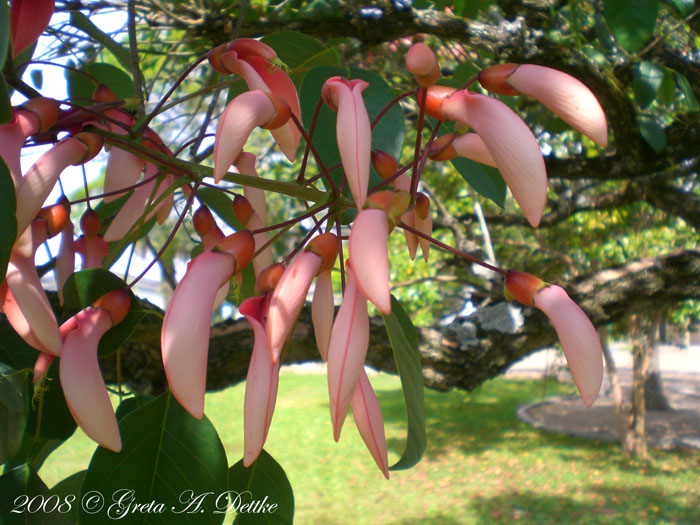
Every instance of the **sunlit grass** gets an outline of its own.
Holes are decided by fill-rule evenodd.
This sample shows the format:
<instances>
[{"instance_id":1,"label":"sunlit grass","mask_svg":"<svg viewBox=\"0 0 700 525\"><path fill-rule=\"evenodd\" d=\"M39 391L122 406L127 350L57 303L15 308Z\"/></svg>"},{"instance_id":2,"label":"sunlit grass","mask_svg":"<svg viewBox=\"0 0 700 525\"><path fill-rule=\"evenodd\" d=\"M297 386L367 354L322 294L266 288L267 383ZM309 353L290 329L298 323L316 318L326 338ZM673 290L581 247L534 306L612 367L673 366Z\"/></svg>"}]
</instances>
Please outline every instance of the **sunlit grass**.
<instances>
[{"instance_id":1,"label":"sunlit grass","mask_svg":"<svg viewBox=\"0 0 700 525\"><path fill-rule=\"evenodd\" d=\"M360 439L351 417L346 421L339 444L333 441L328 406L325 375L282 374L278 402L266 449L285 469L295 492L295 522L302 524L397 524L525 523L700 523L700 452L653 452L651 463L622 459L617 445L546 434L517 420L515 410L520 403L540 399L543 395L571 393L571 386L535 381L492 380L473 393L426 391L428 448L422 461L412 470L392 472L392 480L385 481ZM243 384L207 396L206 413L215 425L227 451L230 465L242 457L242 430ZM405 432L404 410L398 377L378 374L370 376L385 415L390 462L395 462L401 454ZM94 447L85 436L77 434L49 458L39 473L49 486L72 473L87 466Z\"/></svg>"}]
</instances>

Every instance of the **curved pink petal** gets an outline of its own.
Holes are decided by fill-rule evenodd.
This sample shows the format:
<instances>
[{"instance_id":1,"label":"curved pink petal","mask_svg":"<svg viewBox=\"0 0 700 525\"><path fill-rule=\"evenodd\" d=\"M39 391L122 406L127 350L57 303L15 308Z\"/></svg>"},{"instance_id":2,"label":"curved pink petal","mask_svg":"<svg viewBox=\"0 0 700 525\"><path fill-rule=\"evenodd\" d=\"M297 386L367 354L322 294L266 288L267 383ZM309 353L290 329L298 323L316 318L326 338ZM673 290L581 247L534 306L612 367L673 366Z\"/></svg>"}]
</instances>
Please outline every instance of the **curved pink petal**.
<instances>
[{"instance_id":1,"label":"curved pink petal","mask_svg":"<svg viewBox=\"0 0 700 525\"><path fill-rule=\"evenodd\" d=\"M243 93L234 98L226 107L221 117L217 128L214 149L214 180L218 183L223 177L229 168L240 154L244 145L253 129L258 126L262 126L269 122L277 113L275 106L268 96L262 91L257 90Z\"/></svg>"},{"instance_id":2,"label":"curved pink petal","mask_svg":"<svg viewBox=\"0 0 700 525\"><path fill-rule=\"evenodd\" d=\"M433 227L432 219L429 213L425 219L420 218L418 214L415 214L415 228L422 233L431 236ZM417 237L423 256L425 262L428 262L429 253L431 244L429 240L422 237Z\"/></svg>"},{"instance_id":3,"label":"curved pink petal","mask_svg":"<svg viewBox=\"0 0 700 525\"><path fill-rule=\"evenodd\" d=\"M46 373L55 358L56 357L52 355L41 351L35 362L33 373L33 384L37 383Z\"/></svg>"},{"instance_id":4,"label":"curved pink petal","mask_svg":"<svg viewBox=\"0 0 700 525\"><path fill-rule=\"evenodd\" d=\"M527 125L505 104L494 98L462 90L445 99L441 107L446 118L467 124L478 133L491 154L498 168L515 198L532 227L538 227L546 203L547 179L544 161L538 143Z\"/></svg>"},{"instance_id":5,"label":"curved pink petal","mask_svg":"<svg viewBox=\"0 0 700 525\"><path fill-rule=\"evenodd\" d=\"M60 245L58 254L56 258L55 272L58 296L60 304L63 304L63 287L67 279L75 271L75 264L74 227L72 222L68 219L61 232Z\"/></svg>"},{"instance_id":6,"label":"curved pink petal","mask_svg":"<svg viewBox=\"0 0 700 525\"><path fill-rule=\"evenodd\" d=\"M326 81L323 89L332 92L337 108L336 131L337 142L344 171L357 208L361 210L367 196L370 169L371 149L371 129L369 117L362 96L362 91L370 85L366 82L359 80L350 81L338 77L334 77Z\"/></svg>"},{"instance_id":7,"label":"curved pink petal","mask_svg":"<svg viewBox=\"0 0 700 525\"><path fill-rule=\"evenodd\" d=\"M40 210L46 199L51 192L63 170L70 165L78 163L88 152L87 146L79 140L72 138L67 138L60 141L37 161L22 179L17 189L17 230L20 235L29 226Z\"/></svg>"},{"instance_id":8,"label":"curved pink petal","mask_svg":"<svg viewBox=\"0 0 700 525\"><path fill-rule=\"evenodd\" d=\"M277 363L281 352L287 339L296 323L298 317L307 295L312 281L318 272L322 262L321 257L309 251L305 251L296 257L289 265L280 278L270 298L267 316L267 333L273 363Z\"/></svg>"},{"instance_id":9,"label":"curved pink petal","mask_svg":"<svg viewBox=\"0 0 700 525\"><path fill-rule=\"evenodd\" d=\"M574 128L590 138L601 147L607 146L608 140L608 134L606 117L600 104L589 88L577 79L561 71L542 66L530 64L521 64L506 78L506 83L518 91L537 99L557 115Z\"/></svg>"},{"instance_id":10,"label":"curved pink petal","mask_svg":"<svg viewBox=\"0 0 700 525\"><path fill-rule=\"evenodd\" d=\"M273 264L273 255L271 246L269 244L264 250L254 257L252 261L254 272L256 276L264 269ZM268 243L269 239L267 232L259 232L252 235L255 242L255 248L256 252ZM254 212L246 226L246 228L252 231L260 229L264 227L264 224L256 212Z\"/></svg>"},{"instance_id":11,"label":"curved pink petal","mask_svg":"<svg viewBox=\"0 0 700 525\"><path fill-rule=\"evenodd\" d=\"M244 407L244 466L248 467L256 460L262 450L270 425L274 411L278 388L280 363L273 364L271 358L267 336L263 322L265 315L264 309L266 304L265 296L251 297L240 304L240 312L250 323L253 328L255 341L247 374Z\"/></svg>"},{"instance_id":12,"label":"curved pink petal","mask_svg":"<svg viewBox=\"0 0 700 525\"><path fill-rule=\"evenodd\" d=\"M271 63L268 57L246 54L243 58L239 58L239 54L235 51L228 51L220 55L219 59L230 70L241 76L245 80L249 90L259 90L270 93L284 100L289 106L293 114L301 121L300 105L296 88L290 78L283 69ZM270 130L276 142L284 154L290 161L294 160L300 136L300 132L292 120L280 127Z\"/></svg>"},{"instance_id":13,"label":"curved pink petal","mask_svg":"<svg viewBox=\"0 0 700 525\"><path fill-rule=\"evenodd\" d=\"M45 346L41 343L32 329L28 321L19 307L12 293L7 287L6 283L3 282L0 286L0 305L2 311L15 332L29 345L34 348L43 352L45 351Z\"/></svg>"},{"instance_id":14,"label":"curved pink petal","mask_svg":"<svg viewBox=\"0 0 700 525\"><path fill-rule=\"evenodd\" d=\"M244 186L244 195L251 205L253 209L260 219L263 224L265 224L267 215L266 212L266 199L264 190L261 189ZM235 161L235 166L240 174L259 177L255 166L256 156L251 153L243 151Z\"/></svg>"},{"instance_id":15,"label":"curved pink petal","mask_svg":"<svg viewBox=\"0 0 700 525\"><path fill-rule=\"evenodd\" d=\"M601 386L603 374L602 351L599 339L594 326L583 311L568 295L560 286L550 285L534 292L534 306L542 311L547 315L554 326L558 336L574 380L585 404L590 407L597 397Z\"/></svg>"},{"instance_id":16,"label":"curved pink petal","mask_svg":"<svg viewBox=\"0 0 700 525\"><path fill-rule=\"evenodd\" d=\"M218 289L233 275L235 268L235 257L226 253L206 251L191 261L184 277L177 286L164 317L161 336L161 348L165 373L173 394L181 405L191 414L198 419L203 417L209 339L212 308Z\"/></svg>"},{"instance_id":17,"label":"curved pink petal","mask_svg":"<svg viewBox=\"0 0 700 525\"><path fill-rule=\"evenodd\" d=\"M353 395L352 402L354 420L362 438L376 463L386 478L389 479L388 460L388 455L382 414L378 401L364 369L362 369Z\"/></svg>"},{"instance_id":18,"label":"curved pink petal","mask_svg":"<svg viewBox=\"0 0 700 525\"><path fill-rule=\"evenodd\" d=\"M81 236L75 241L74 246L75 252L79 254L82 259L81 266L81 270L96 268L100 267L109 250L108 244L101 236L89 237Z\"/></svg>"},{"instance_id":19,"label":"curved pink petal","mask_svg":"<svg viewBox=\"0 0 700 525\"><path fill-rule=\"evenodd\" d=\"M104 186L104 194L114 193L111 195L106 195L103 199L105 203L111 202L121 197L127 192L129 187L136 183L143 171L146 161L140 157L128 151L121 149L116 146L112 146L108 156L107 166L105 171ZM118 193L123 189L125 193Z\"/></svg>"},{"instance_id":20,"label":"curved pink petal","mask_svg":"<svg viewBox=\"0 0 700 525\"><path fill-rule=\"evenodd\" d=\"M476 133L464 133L455 138L452 145L459 156L473 160L480 163L494 167L498 167L495 161L480 135Z\"/></svg>"},{"instance_id":21,"label":"curved pink petal","mask_svg":"<svg viewBox=\"0 0 700 525\"><path fill-rule=\"evenodd\" d=\"M25 49L35 42L47 27L55 8L55 0L13 0L10 4L10 27L12 47L12 57L15 58Z\"/></svg>"},{"instance_id":22,"label":"curved pink petal","mask_svg":"<svg viewBox=\"0 0 700 525\"><path fill-rule=\"evenodd\" d=\"M419 240L418 236L414 233L408 230L404 230L404 234L411 261L415 260L417 249L419 244ZM415 214L414 210L410 210L402 215L401 220L404 223L408 226L415 228Z\"/></svg>"},{"instance_id":23,"label":"curved pink petal","mask_svg":"<svg viewBox=\"0 0 700 525\"><path fill-rule=\"evenodd\" d=\"M22 176L21 163L21 149L28 137L39 131L40 125L40 120L38 116L29 111L20 109L14 111L12 122L4 125L0 125L0 156L5 162L9 170L16 188Z\"/></svg>"},{"instance_id":24,"label":"curved pink petal","mask_svg":"<svg viewBox=\"0 0 700 525\"><path fill-rule=\"evenodd\" d=\"M343 423L347 414L352 396L362 371L369 343L369 319L366 300L360 292L353 270L348 263L347 280L342 302L333 325L328 353L327 374L329 391L331 420L333 425L334 439L338 442Z\"/></svg>"},{"instance_id":25,"label":"curved pink petal","mask_svg":"<svg viewBox=\"0 0 700 525\"><path fill-rule=\"evenodd\" d=\"M333 323L334 313L334 300L331 271L327 270L320 273L316 279L316 283L312 303L312 320L317 347L323 360L327 360L328 351Z\"/></svg>"},{"instance_id":26,"label":"curved pink petal","mask_svg":"<svg viewBox=\"0 0 700 525\"><path fill-rule=\"evenodd\" d=\"M389 222L386 214L383 210L375 209L362 209L357 215L351 229L349 239L349 256L358 285L365 297L374 304L383 314L388 315L391 311L391 301L389 285L389 271L388 248Z\"/></svg>"},{"instance_id":27,"label":"curved pink petal","mask_svg":"<svg viewBox=\"0 0 700 525\"><path fill-rule=\"evenodd\" d=\"M42 346L41 350L57 356L60 355L62 341L55 316L40 282L33 260L19 255L13 252L9 262L5 281L28 325Z\"/></svg>"},{"instance_id":28,"label":"curved pink petal","mask_svg":"<svg viewBox=\"0 0 700 525\"><path fill-rule=\"evenodd\" d=\"M103 447L118 453L121 449L121 440L117 422L98 363L97 349L101 336L112 327L112 321L109 313L100 309L88 308L75 315L78 326L67 334L63 346L59 363L59 375L66 402L75 421L88 436Z\"/></svg>"}]
</instances>

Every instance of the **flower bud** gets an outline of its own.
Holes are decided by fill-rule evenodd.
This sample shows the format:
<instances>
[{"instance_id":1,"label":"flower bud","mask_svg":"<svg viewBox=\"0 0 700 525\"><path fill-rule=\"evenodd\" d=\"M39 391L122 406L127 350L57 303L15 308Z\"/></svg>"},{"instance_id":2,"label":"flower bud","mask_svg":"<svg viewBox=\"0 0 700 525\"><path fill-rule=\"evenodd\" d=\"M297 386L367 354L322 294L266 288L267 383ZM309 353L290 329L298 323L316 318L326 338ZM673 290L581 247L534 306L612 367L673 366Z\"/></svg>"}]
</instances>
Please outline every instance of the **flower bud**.
<instances>
[{"instance_id":1,"label":"flower bud","mask_svg":"<svg viewBox=\"0 0 700 525\"><path fill-rule=\"evenodd\" d=\"M111 291L106 294L93 303L94 307L107 311L112 319L113 326L118 324L123 321L128 314L131 307L131 297L126 288L119 288Z\"/></svg>"},{"instance_id":2,"label":"flower bud","mask_svg":"<svg viewBox=\"0 0 700 525\"><path fill-rule=\"evenodd\" d=\"M236 217L243 225L247 225L250 221L253 215L254 211L250 202L245 196L237 194L234 198L232 204L233 212Z\"/></svg>"},{"instance_id":3,"label":"flower bud","mask_svg":"<svg viewBox=\"0 0 700 525\"><path fill-rule=\"evenodd\" d=\"M276 287L279 280L284 272L285 268L284 264L280 263L275 263L261 270L257 277L255 286L256 294L263 294L272 291Z\"/></svg>"},{"instance_id":4,"label":"flower bud","mask_svg":"<svg viewBox=\"0 0 700 525\"><path fill-rule=\"evenodd\" d=\"M392 229L407 210L410 203L410 194L405 191L394 191L384 190L386 191L375 192L367 197L364 208L371 209L379 209L385 211L390 222Z\"/></svg>"},{"instance_id":5,"label":"flower bud","mask_svg":"<svg viewBox=\"0 0 700 525\"><path fill-rule=\"evenodd\" d=\"M214 218L208 207L201 205L193 215L192 221L194 229L201 238L203 235L217 225Z\"/></svg>"},{"instance_id":6,"label":"flower bud","mask_svg":"<svg viewBox=\"0 0 700 525\"><path fill-rule=\"evenodd\" d=\"M534 305L534 293L548 285L544 281L530 274L514 270L509 270L506 272L505 287L505 295L507 300L515 299L524 304L530 306Z\"/></svg>"},{"instance_id":7,"label":"flower bud","mask_svg":"<svg viewBox=\"0 0 700 525\"><path fill-rule=\"evenodd\" d=\"M400 167L397 161L389 154L380 150L373 150L371 153L372 164L377 173L385 180L396 174Z\"/></svg>"},{"instance_id":8,"label":"flower bud","mask_svg":"<svg viewBox=\"0 0 700 525\"><path fill-rule=\"evenodd\" d=\"M98 84L93 93L93 98L96 102L100 103L105 102L114 102L119 100L114 92L110 88L103 84Z\"/></svg>"},{"instance_id":9,"label":"flower bud","mask_svg":"<svg viewBox=\"0 0 700 525\"><path fill-rule=\"evenodd\" d=\"M88 148L82 159L72 165L78 165L86 163L97 155L101 151L104 141L102 137L94 133L80 132L72 137L84 144Z\"/></svg>"},{"instance_id":10,"label":"flower bud","mask_svg":"<svg viewBox=\"0 0 700 525\"><path fill-rule=\"evenodd\" d=\"M432 160L439 161L450 160L456 157L457 153L452 143L456 136L453 134L447 134L436 138L430 146L428 152L428 157Z\"/></svg>"},{"instance_id":11,"label":"flower bud","mask_svg":"<svg viewBox=\"0 0 700 525\"><path fill-rule=\"evenodd\" d=\"M251 261L255 252L255 242L253 236L249 230L241 230L222 239L215 247L215 251L222 251L230 254L234 256L236 264L234 273L240 273Z\"/></svg>"},{"instance_id":12,"label":"flower bud","mask_svg":"<svg viewBox=\"0 0 700 525\"><path fill-rule=\"evenodd\" d=\"M478 77L479 83L487 90L497 94L515 96L521 93L507 83L507 79L517 68L519 64L511 63L501 64L489 67L479 72Z\"/></svg>"},{"instance_id":13,"label":"flower bud","mask_svg":"<svg viewBox=\"0 0 700 525\"><path fill-rule=\"evenodd\" d=\"M333 267L339 250L340 244L336 235L329 232L317 236L310 241L304 251L309 251L321 257L322 261L321 266L318 273L329 270Z\"/></svg>"},{"instance_id":14,"label":"flower bud","mask_svg":"<svg viewBox=\"0 0 700 525\"><path fill-rule=\"evenodd\" d=\"M21 108L31 112L38 116L40 123L39 131L45 131L51 127L55 123L58 118L59 112L59 102L53 99L42 97L37 97L27 100L21 107Z\"/></svg>"},{"instance_id":15,"label":"flower bud","mask_svg":"<svg viewBox=\"0 0 700 525\"><path fill-rule=\"evenodd\" d=\"M441 106L444 100L449 97L457 91L457 88L437 85L432 85L432 86L420 88L417 93L417 100L421 100L423 95L424 90L427 90L425 109L427 115L440 121L450 120L444 116Z\"/></svg>"},{"instance_id":16,"label":"flower bud","mask_svg":"<svg viewBox=\"0 0 700 525\"><path fill-rule=\"evenodd\" d=\"M406 64L407 68L414 76L417 82L422 86L429 86L435 84L439 76L440 72L435 55L431 48L421 42L417 42L412 45L407 54L406 59Z\"/></svg>"},{"instance_id":17,"label":"flower bud","mask_svg":"<svg viewBox=\"0 0 700 525\"><path fill-rule=\"evenodd\" d=\"M44 220L47 232L49 238L55 236L62 230L68 220L70 220L70 206L67 202L67 200L62 200L62 201L54 205L42 208L37 216L38 219Z\"/></svg>"},{"instance_id":18,"label":"flower bud","mask_svg":"<svg viewBox=\"0 0 700 525\"><path fill-rule=\"evenodd\" d=\"M90 238L97 236L100 226L100 219L97 213L91 209L87 209L81 218L80 223L81 228L84 236Z\"/></svg>"}]
</instances>

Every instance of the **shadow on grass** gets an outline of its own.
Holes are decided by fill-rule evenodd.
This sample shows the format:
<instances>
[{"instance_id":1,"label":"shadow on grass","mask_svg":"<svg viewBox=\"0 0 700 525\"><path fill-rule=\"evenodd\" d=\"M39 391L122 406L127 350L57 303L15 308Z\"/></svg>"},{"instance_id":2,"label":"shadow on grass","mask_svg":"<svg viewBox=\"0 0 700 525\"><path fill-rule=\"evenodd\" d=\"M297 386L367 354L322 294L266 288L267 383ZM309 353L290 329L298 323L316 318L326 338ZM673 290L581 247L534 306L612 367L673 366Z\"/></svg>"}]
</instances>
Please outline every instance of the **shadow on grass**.
<instances>
[{"instance_id":1,"label":"shadow on grass","mask_svg":"<svg viewBox=\"0 0 700 525\"><path fill-rule=\"evenodd\" d=\"M472 392L459 391L439 392L425 389L425 417L428 436L428 454L434 456L457 448L467 454L475 454L499 445L505 445L514 452L532 448L534 439L546 443L546 435L519 421L516 416L516 410L519 405L542 397L542 381L518 381L497 379L488 382ZM400 390L378 390L377 395L386 424L404 427L406 418L403 395ZM387 442L389 447L400 454L404 445L403 438L391 439ZM559 445L565 445L567 440L573 449L586 442L567 437ZM550 395L569 387L553 384L548 387Z\"/></svg>"},{"instance_id":2,"label":"shadow on grass","mask_svg":"<svg viewBox=\"0 0 700 525\"><path fill-rule=\"evenodd\" d=\"M607 523L624 524L655 523L700 523L700 511L695 503L683 501L684 493L671 493L644 488L600 485L583 487L580 492L588 492L588 499L593 498L593 503L580 502L577 494L563 495L529 491L513 491L493 497L475 497L472 501L471 507L477 516L477 523L510 523L516 519L519 523Z\"/></svg>"}]
</instances>

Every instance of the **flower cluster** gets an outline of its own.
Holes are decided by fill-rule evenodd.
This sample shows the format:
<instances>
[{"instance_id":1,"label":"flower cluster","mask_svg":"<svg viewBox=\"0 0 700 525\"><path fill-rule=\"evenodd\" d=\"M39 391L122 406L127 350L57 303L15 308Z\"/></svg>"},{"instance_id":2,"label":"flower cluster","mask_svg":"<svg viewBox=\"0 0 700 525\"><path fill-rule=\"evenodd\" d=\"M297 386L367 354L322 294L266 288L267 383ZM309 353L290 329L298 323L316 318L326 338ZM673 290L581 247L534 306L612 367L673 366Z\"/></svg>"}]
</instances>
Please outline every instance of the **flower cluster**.
<instances>
[{"instance_id":1,"label":"flower cluster","mask_svg":"<svg viewBox=\"0 0 700 525\"><path fill-rule=\"evenodd\" d=\"M176 157L156 133L122 109L112 91L101 85L93 95L102 110L89 112L73 108L60 112L58 102L37 98L15 109L13 122L0 127L0 154L9 168L17 197L17 236L0 294L2 310L21 338L41 352L36 368L37 380L55 357L60 358L60 378L70 410L78 424L99 444L116 452L121 448L118 426L97 365L97 346L103 334L127 315L132 296L119 288L59 325L39 281L34 262L35 249L50 236L61 234L61 249L56 261L58 290L75 268L75 253L81 255L83 269L103 266L111 242L120 240L153 216L162 223L172 209L174 187L181 187L188 209L201 200L192 220L202 249L190 262L170 301L162 324L161 351L168 384L177 401L196 418L203 418L211 318L250 263L254 267L256 295L243 300L238 309L254 331L254 346L248 370L244 408L244 465L252 465L262 450L274 412L280 368L285 349L313 283L312 318L318 350L327 367L330 416L336 442L351 404L355 423L375 462L388 479L389 469L381 410L364 368L369 342L368 302L385 315L391 315L389 236L395 228L403 229L411 260L419 247L428 262L432 230L430 199L418 189L421 169L416 161L402 168L388 153L372 150L372 127L363 94L370 84L363 79L327 78L321 91L322 102L336 114L336 135L343 175L341 183L334 182L317 158L329 194L328 214L318 220L306 238L282 261L276 261L269 245L265 191L259 189L256 157L243 150L254 128L268 129L286 158L294 160L302 135L310 149L312 145L302 125L299 98L293 82L281 66L273 49L254 39L239 39L216 48L208 54L209 63L217 72L242 76L249 89L230 101L218 120L209 186L218 187L232 168L251 182L232 201L232 212L244 228L226 237L214 216L197 194L202 176L165 168L164 159ZM479 92L436 85L440 72L433 50L419 42L409 49L405 64L420 86L414 92L421 112L441 121L453 121L460 132L431 138L419 153L424 163L427 157L439 162L460 155L498 168L531 226L538 226L546 203L547 177L541 149L527 125L505 103ZM561 288L524 273L490 267L504 276L506 295L543 311L552 321L585 404L592 404L602 381L601 348L592 323ZM607 141L606 119L596 99L584 85L567 74L540 66L507 64L482 70L477 79L484 89L502 95L524 94L536 98L576 129L604 147ZM131 192L107 226L89 206L81 220L82 237L75 238L66 202L40 209L66 166L88 162L103 146L102 137L108 137L110 146L102 198L105 203ZM18 156L27 138L53 127L72 133L57 143L23 175ZM342 300L336 313L331 272L337 267L342 276ZM353 202L357 213L344 236L340 217ZM370 187L370 166L385 180L380 187ZM129 139L139 125L138 145Z\"/></svg>"}]
</instances>

